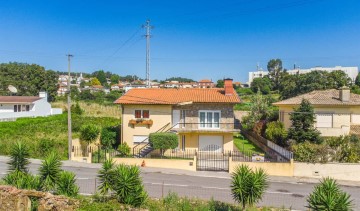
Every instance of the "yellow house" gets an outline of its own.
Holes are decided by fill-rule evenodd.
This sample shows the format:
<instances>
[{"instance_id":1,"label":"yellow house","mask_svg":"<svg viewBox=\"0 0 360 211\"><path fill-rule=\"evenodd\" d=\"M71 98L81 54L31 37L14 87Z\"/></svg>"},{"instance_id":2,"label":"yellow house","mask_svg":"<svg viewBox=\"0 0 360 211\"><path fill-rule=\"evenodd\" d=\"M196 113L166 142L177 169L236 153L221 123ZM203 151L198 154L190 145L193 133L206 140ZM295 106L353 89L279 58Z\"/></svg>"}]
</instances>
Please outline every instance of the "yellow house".
<instances>
[{"instance_id":1,"label":"yellow house","mask_svg":"<svg viewBox=\"0 0 360 211\"><path fill-rule=\"evenodd\" d=\"M339 90L334 89L326 90L314 91L278 102L272 104L279 107L279 120L284 123L285 127L287 128L291 127L290 114L294 108L300 105L303 98L309 101L313 107L316 119L315 127L320 131L322 136L337 136L353 134L360 134L360 95L350 93L350 89L345 87Z\"/></svg>"},{"instance_id":2,"label":"yellow house","mask_svg":"<svg viewBox=\"0 0 360 211\"><path fill-rule=\"evenodd\" d=\"M233 141L234 123L234 115L233 108L234 104L239 103L240 99L232 85L232 79L225 79L225 88L217 88L203 89L199 88L169 89L158 89L154 88L142 89L132 89L115 101L116 104L120 104L122 108L122 114L121 143L125 142L132 148L145 150L138 153L144 155L150 152L148 141L149 134L156 132L173 132L179 135L179 143L178 150L185 150L190 149L202 151L214 151L221 152L225 150L233 150Z\"/></svg>"}]
</instances>

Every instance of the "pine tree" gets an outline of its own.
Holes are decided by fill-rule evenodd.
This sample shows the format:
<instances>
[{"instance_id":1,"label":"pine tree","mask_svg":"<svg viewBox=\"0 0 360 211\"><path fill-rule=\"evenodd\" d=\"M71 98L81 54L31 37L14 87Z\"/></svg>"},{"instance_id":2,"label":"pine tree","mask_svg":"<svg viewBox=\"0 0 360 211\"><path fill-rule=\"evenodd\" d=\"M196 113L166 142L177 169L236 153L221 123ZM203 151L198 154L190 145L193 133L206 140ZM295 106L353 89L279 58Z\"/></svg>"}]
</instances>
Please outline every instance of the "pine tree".
<instances>
[{"instance_id":1,"label":"pine tree","mask_svg":"<svg viewBox=\"0 0 360 211\"><path fill-rule=\"evenodd\" d=\"M289 138L294 140L299 143L299 142L303 142L308 141L317 143L320 142L320 132L314 127L315 119L314 109L313 108L309 101L305 99L303 99L299 107L294 109L294 112L290 114L290 119L292 122L292 126L289 130Z\"/></svg>"}]
</instances>

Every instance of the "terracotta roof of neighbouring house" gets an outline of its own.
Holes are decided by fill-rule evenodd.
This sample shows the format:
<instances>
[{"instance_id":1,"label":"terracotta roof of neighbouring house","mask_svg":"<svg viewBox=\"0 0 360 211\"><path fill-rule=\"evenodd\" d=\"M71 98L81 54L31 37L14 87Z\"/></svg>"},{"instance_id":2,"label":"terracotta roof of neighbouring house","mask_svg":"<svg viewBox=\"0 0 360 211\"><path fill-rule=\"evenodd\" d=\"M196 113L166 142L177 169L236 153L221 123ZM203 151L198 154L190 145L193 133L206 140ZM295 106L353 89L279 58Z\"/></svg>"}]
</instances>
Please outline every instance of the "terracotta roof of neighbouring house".
<instances>
[{"instance_id":1,"label":"terracotta roof of neighbouring house","mask_svg":"<svg viewBox=\"0 0 360 211\"><path fill-rule=\"evenodd\" d=\"M322 90L314 91L294 97L278 102L272 104L275 105L298 105L301 103L302 99L306 99L307 100L313 105L360 105L360 95L356 94L350 93L350 100L346 102L341 101L340 96L340 90L332 89L328 90Z\"/></svg>"},{"instance_id":2,"label":"terracotta roof of neighbouring house","mask_svg":"<svg viewBox=\"0 0 360 211\"><path fill-rule=\"evenodd\" d=\"M211 83L212 81L208 79L202 79L204 80L200 80L199 83Z\"/></svg>"},{"instance_id":3,"label":"terracotta roof of neighbouring house","mask_svg":"<svg viewBox=\"0 0 360 211\"><path fill-rule=\"evenodd\" d=\"M178 89L162 89L150 88L148 89L133 89L129 90L126 94L122 96L117 100L113 103L120 104L168 104L170 105L187 102L200 103L240 103L240 99L235 90L234 89L232 95L224 95L224 89L213 88L205 89L196 88Z\"/></svg>"},{"instance_id":4,"label":"terracotta roof of neighbouring house","mask_svg":"<svg viewBox=\"0 0 360 211\"><path fill-rule=\"evenodd\" d=\"M31 103L36 101L42 99L41 97L31 96L0 96L0 103Z\"/></svg>"}]
</instances>

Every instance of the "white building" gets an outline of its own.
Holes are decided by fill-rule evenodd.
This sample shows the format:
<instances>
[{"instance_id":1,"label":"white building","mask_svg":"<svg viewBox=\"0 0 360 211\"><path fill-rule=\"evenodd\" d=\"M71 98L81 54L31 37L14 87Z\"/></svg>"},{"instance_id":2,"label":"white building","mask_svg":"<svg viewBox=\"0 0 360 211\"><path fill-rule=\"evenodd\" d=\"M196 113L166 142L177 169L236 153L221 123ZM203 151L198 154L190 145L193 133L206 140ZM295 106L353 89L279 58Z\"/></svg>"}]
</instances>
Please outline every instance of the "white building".
<instances>
[{"instance_id":1,"label":"white building","mask_svg":"<svg viewBox=\"0 0 360 211\"><path fill-rule=\"evenodd\" d=\"M14 120L18 118L25 117L31 117L46 116L58 114L62 114L62 109L58 108L51 108L51 104L47 100L47 92L40 92L39 97L35 96L0 96L0 121L5 121Z\"/></svg>"},{"instance_id":2,"label":"white building","mask_svg":"<svg viewBox=\"0 0 360 211\"><path fill-rule=\"evenodd\" d=\"M330 72L338 70L340 70L347 74L350 79L354 82L358 74L358 67L344 67L340 66L330 67L324 67L318 66L320 67L315 67L307 69L297 69L287 70L287 74L288 73L292 75L297 74L305 74L314 71L323 71ZM260 70L259 71L253 72L249 72L249 78L247 83L250 86L252 82L255 78L261 78L267 75L268 75L268 71Z\"/></svg>"}]
</instances>

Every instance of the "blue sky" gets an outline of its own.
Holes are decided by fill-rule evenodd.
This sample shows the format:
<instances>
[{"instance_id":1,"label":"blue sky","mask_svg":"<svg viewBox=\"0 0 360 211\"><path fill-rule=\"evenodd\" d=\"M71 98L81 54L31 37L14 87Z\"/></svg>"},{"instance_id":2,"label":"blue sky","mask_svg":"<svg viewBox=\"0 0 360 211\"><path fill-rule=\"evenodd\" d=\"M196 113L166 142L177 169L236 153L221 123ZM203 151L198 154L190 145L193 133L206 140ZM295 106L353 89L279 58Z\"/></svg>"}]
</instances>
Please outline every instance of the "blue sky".
<instances>
[{"instance_id":1,"label":"blue sky","mask_svg":"<svg viewBox=\"0 0 360 211\"><path fill-rule=\"evenodd\" d=\"M151 47L151 78L163 79L173 76L189 77L198 80L205 78L216 80L225 77L230 77L237 81L247 81L248 72L255 70L257 61L264 70L269 59L274 58L282 58L285 68L292 68L294 63L303 68L318 66L360 66L360 0L281 0L197 1L162 1L158 0L148 1L129 0L125 1L69 1L65 0L43 1L13 1L2 1L0 8L0 62L16 61L40 64L49 69L67 71L67 59L65 54L70 53L74 55L72 62L72 70L76 72L90 72L101 69L124 75L136 75L145 78L145 46L144 31L141 27L148 17L155 27L152 32Z\"/></svg>"}]
</instances>

